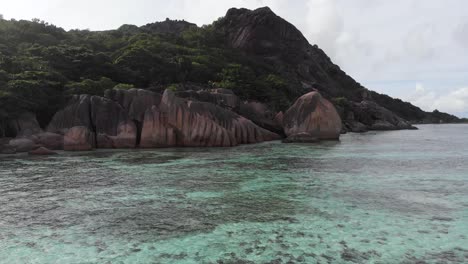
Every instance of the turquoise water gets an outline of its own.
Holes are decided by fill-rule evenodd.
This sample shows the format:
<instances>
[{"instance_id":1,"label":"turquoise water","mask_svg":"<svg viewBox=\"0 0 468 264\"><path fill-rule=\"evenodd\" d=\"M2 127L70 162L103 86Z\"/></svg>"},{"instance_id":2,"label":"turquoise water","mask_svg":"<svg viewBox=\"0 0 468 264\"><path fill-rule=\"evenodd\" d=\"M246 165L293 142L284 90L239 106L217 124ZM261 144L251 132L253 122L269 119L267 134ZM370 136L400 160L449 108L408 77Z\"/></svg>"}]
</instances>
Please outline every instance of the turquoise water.
<instances>
[{"instance_id":1,"label":"turquoise water","mask_svg":"<svg viewBox=\"0 0 468 264\"><path fill-rule=\"evenodd\" d=\"M424 125L417 131L375 132L343 135L341 141L299 145L274 142L230 148L101 151L85 153L65 153L52 157L0 156L0 263L468 263L468 125Z\"/></svg>"}]
</instances>

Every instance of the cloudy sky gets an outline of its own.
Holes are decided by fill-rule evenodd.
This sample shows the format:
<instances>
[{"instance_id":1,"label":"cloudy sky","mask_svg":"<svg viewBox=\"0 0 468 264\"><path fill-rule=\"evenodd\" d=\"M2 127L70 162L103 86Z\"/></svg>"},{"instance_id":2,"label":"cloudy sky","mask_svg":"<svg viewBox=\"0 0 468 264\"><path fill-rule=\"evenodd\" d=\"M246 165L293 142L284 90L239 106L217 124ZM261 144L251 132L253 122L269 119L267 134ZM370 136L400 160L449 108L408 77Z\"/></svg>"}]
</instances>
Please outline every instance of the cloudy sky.
<instances>
[{"instance_id":1,"label":"cloudy sky","mask_svg":"<svg viewBox=\"0 0 468 264\"><path fill-rule=\"evenodd\" d=\"M224 15L229 7L241 7L252 8L268 6L275 12L298 27L310 42L317 44L339 65L348 73L367 88L409 101L427 111L437 109L468 118L468 1L464 0L286 0L111 0L83 0L79 1L61 0L0 0L0 12L5 18L26 19L39 18L69 30L75 28L97 30L118 28L122 23L140 25L163 20L167 17L174 19L184 19L201 25L207 24Z\"/></svg>"}]
</instances>

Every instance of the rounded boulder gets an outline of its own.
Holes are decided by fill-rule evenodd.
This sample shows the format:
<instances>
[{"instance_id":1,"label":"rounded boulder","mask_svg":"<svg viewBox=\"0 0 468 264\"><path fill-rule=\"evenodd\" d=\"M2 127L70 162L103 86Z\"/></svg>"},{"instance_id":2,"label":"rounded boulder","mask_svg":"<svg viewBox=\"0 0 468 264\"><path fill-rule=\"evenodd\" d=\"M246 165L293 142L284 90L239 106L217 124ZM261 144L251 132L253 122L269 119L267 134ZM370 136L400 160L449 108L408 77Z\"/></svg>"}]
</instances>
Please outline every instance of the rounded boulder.
<instances>
[{"instance_id":1,"label":"rounded boulder","mask_svg":"<svg viewBox=\"0 0 468 264\"><path fill-rule=\"evenodd\" d=\"M283 120L284 129L286 136L292 140L296 138L303 138L302 136L297 137L294 135L309 135L310 138L314 138L320 140L334 140L339 139L342 126L342 121L336 109L333 104L321 96L319 92L314 91L304 95L297 99L295 103L284 113Z\"/></svg>"}]
</instances>

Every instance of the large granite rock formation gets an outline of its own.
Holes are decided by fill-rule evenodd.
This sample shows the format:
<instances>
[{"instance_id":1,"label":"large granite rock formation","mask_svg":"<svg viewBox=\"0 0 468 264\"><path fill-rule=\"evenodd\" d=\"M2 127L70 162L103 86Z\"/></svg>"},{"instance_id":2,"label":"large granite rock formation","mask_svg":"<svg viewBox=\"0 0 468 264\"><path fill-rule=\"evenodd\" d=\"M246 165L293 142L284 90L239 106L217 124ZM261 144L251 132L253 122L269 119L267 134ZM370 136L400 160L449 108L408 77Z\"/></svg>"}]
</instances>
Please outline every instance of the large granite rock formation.
<instances>
[{"instance_id":1,"label":"large granite rock formation","mask_svg":"<svg viewBox=\"0 0 468 264\"><path fill-rule=\"evenodd\" d=\"M95 147L100 148L112 148L135 147L137 142L142 148L188 146L234 146L240 144L255 143L269 140L280 139L278 135L258 126L248 119L220 106L224 102L233 107L239 103L236 96L228 91L218 90L212 90L208 96L201 93L202 98L217 103L194 101L178 97L171 90L166 90L163 96L141 89L122 90L112 89L105 92L106 98L86 95L74 96L65 108L56 113L48 127L49 135L64 134L63 144L65 150L89 150ZM37 136L37 142L44 142L45 134L41 137Z\"/></svg>"},{"instance_id":2,"label":"large granite rock formation","mask_svg":"<svg viewBox=\"0 0 468 264\"><path fill-rule=\"evenodd\" d=\"M282 120L277 119L276 116L277 114L267 107L268 106L262 103L254 101L241 102L238 113L243 116L250 120L259 126L268 130L276 133L282 135L284 134L282 124Z\"/></svg>"},{"instance_id":3,"label":"large granite rock formation","mask_svg":"<svg viewBox=\"0 0 468 264\"><path fill-rule=\"evenodd\" d=\"M35 114L29 112L25 112L15 119L10 122L9 127L12 133L17 137L29 136L38 133L42 132L42 130L36 118Z\"/></svg>"},{"instance_id":4,"label":"large granite rock formation","mask_svg":"<svg viewBox=\"0 0 468 264\"><path fill-rule=\"evenodd\" d=\"M110 99L94 96L92 96L90 102L90 115L94 130L93 130L97 137L96 142L98 148L132 148L136 146L137 130L135 123L131 120L129 118L125 110L118 104Z\"/></svg>"},{"instance_id":5,"label":"large granite rock formation","mask_svg":"<svg viewBox=\"0 0 468 264\"><path fill-rule=\"evenodd\" d=\"M240 144L255 143L270 140L279 139L278 135L259 127L249 120L230 111L213 104L205 102L192 101L188 101L178 97L170 90L165 90L159 107L155 106L146 112L141 137L141 147L148 147L189 146L221 146L226 147Z\"/></svg>"},{"instance_id":6,"label":"large granite rock formation","mask_svg":"<svg viewBox=\"0 0 468 264\"><path fill-rule=\"evenodd\" d=\"M128 116L126 111L118 103L106 98L95 96L81 95L79 96L74 96L65 108L56 113L48 127L48 132L66 134L70 128L79 126L87 128L91 134L95 137L94 141L97 147L102 148L131 148L136 146L137 134L137 130L136 126Z\"/></svg>"},{"instance_id":7,"label":"large granite rock formation","mask_svg":"<svg viewBox=\"0 0 468 264\"><path fill-rule=\"evenodd\" d=\"M317 92L313 91L302 96L285 112L283 119L284 131L290 142L297 140L301 142L319 140L323 139L327 140L334 139L339 139L342 126L342 122L340 117L334 106L329 101L325 99Z\"/></svg>"},{"instance_id":8,"label":"large granite rock formation","mask_svg":"<svg viewBox=\"0 0 468 264\"><path fill-rule=\"evenodd\" d=\"M148 90L134 88L134 89L125 90L123 89L110 89L105 91L105 97L113 101L118 103L127 113L130 118L135 121L143 122L144 117L146 110L151 109L153 105L158 106L161 100L161 95Z\"/></svg>"}]
</instances>

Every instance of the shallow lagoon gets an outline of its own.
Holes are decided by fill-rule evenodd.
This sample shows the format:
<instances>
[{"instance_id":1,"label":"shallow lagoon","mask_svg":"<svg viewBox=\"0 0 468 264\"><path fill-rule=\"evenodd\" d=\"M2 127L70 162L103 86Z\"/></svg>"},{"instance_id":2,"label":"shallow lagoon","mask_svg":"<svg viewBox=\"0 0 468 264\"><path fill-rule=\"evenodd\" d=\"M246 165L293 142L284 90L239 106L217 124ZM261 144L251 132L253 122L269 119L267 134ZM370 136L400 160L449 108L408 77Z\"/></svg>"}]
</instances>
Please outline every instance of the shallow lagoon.
<instances>
[{"instance_id":1,"label":"shallow lagoon","mask_svg":"<svg viewBox=\"0 0 468 264\"><path fill-rule=\"evenodd\" d=\"M0 263L302 263L468 263L468 125L422 125L418 131L398 131L343 135L341 141L299 145L274 142L230 148L96 151L85 153L65 153L52 157L0 156Z\"/></svg>"}]
</instances>

